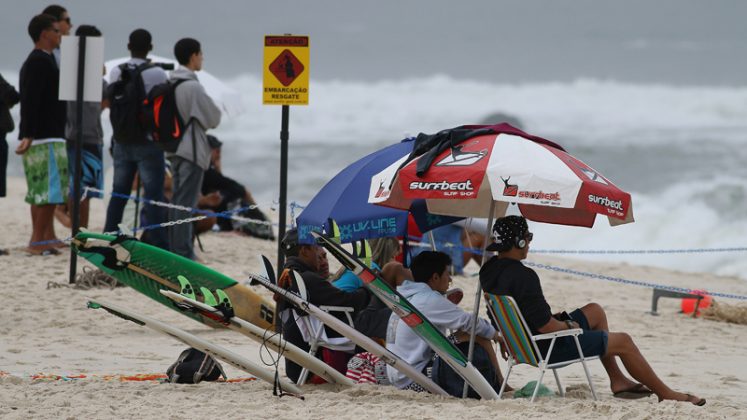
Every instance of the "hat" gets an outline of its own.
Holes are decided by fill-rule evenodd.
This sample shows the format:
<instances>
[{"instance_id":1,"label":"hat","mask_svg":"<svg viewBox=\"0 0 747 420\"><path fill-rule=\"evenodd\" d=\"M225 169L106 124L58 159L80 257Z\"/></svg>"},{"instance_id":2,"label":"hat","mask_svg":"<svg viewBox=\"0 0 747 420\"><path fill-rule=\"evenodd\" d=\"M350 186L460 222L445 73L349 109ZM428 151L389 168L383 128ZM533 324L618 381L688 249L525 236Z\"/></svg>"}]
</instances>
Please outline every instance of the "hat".
<instances>
[{"instance_id":1,"label":"hat","mask_svg":"<svg viewBox=\"0 0 747 420\"><path fill-rule=\"evenodd\" d=\"M526 220L523 216L517 216L513 215L500 218L495 221L492 231L493 241L486 249L488 251L496 251L500 252L508 250L515 246L518 246L518 242L525 237L529 230Z\"/></svg>"},{"instance_id":2,"label":"hat","mask_svg":"<svg viewBox=\"0 0 747 420\"><path fill-rule=\"evenodd\" d=\"M281 244L283 248L283 252L287 255L296 255L299 246L298 237L298 232L296 228L292 228L287 231L283 237Z\"/></svg>"}]
</instances>

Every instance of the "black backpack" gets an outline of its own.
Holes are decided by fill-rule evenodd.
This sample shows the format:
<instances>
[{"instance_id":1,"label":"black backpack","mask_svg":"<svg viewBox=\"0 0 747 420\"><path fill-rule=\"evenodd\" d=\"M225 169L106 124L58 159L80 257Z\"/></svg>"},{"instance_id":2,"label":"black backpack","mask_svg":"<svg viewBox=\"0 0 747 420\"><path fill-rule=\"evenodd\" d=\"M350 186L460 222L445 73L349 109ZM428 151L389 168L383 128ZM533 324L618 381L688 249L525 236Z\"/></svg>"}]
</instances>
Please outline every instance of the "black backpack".
<instances>
[{"instance_id":1,"label":"black backpack","mask_svg":"<svg viewBox=\"0 0 747 420\"><path fill-rule=\"evenodd\" d=\"M181 353L177 361L170 366L166 372L169 382L176 383L181 383L196 384L202 381L217 381L221 375L224 379L228 379L220 364L210 356L200 351L193 348L189 348Z\"/></svg>"},{"instance_id":2,"label":"black backpack","mask_svg":"<svg viewBox=\"0 0 747 420\"><path fill-rule=\"evenodd\" d=\"M144 83L140 73L155 66L149 63L144 63L132 68L125 63L118 66L121 71L120 79L110 84L107 90L107 97L110 103L110 118L115 140L120 143L129 144L144 143L147 139L143 121L143 104L146 97Z\"/></svg>"},{"instance_id":3,"label":"black backpack","mask_svg":"<svg viewBox=\"0 0 747 420\"><path fill-rule=\"evenodd\" d=\"M154 86L149 93L147 98L144 103L144 120L145 128L151 136L153 141L163 150L169 152L175 152L177 149L187 127L191 122L185 123L179 113L176 103L175 91L177 87L189 79L178 79L174 81L170 81Z\"/></svg>"}]
</instances>

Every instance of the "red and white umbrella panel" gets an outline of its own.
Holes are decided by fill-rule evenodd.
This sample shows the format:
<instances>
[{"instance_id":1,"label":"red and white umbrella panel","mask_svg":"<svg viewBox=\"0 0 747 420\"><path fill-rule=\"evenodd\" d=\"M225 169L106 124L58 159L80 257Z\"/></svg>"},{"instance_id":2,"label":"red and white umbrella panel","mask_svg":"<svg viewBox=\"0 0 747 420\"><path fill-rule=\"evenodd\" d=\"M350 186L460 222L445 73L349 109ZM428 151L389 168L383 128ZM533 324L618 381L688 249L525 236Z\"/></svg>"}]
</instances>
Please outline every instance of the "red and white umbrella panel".
<instances>
[{"instance_id":1,"label":"red and white umbrella panel","mask_svg":"<svg viewBox=\"0 0 747 420\"><path fill-rule=\"evenodd\" d=\"M486 217L491 200L496 200L496 218L505 215L511 202L517 204L521 213L530 220L557 224L592 227L597 213L608 216L611 225L633 222L631 195L621 190L594 169L560 149L513 134L500 133L475 137L441 153L421 178L416 174L419 157L397 171L407 157L401 159L372 178L369 202L392 207L408 209L414 199L426 199L429 213L468 217Z\"/></svg>"}]
</instances>

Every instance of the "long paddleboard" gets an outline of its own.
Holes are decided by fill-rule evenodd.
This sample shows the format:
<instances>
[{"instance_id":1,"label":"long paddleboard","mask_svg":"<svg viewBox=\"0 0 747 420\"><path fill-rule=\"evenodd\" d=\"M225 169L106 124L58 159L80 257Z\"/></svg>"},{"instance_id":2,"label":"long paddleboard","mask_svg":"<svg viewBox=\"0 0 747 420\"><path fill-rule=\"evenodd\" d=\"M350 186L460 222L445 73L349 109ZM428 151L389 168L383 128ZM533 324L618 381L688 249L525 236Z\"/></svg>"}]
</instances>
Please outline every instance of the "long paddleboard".
<instances>
[{"instance_id":1,"label":"long paddleboard","mask_svg":"<svg viewBox=\"0 0 747 420\"><path fill-rule=\"evenodd\" d=\"M363 263L345 250L342 246L316 232L309 232L316 238L317 242L333 255L346 268L358 276L367 288L395 313L447 363L484 399L498 399L498 394L477 369L471 364L460 350L434 325L403 296Z\"/></svg>"},{"instance_id":2,"label":"long paddleboard","mask_svg":"<svg viewBox=\"0 0 747 420\"><path fill-rule=\"evenodd\" d=\"M189 346L219 359L235 367L267 382L274 385L276 379L275 372L268 370L249 360L225 348L182 330L150 317L135 312L120 306L96 300L92 300L87 303L89 308L97 309L101 308L118 317L134 322L139 325L147 327L162 334L170 336ZM278 379L283 389L298 395L303 393L296 385L286 380Z\"/></svg>"},{"instance_id":3,"label":"long paddleboard","mask_svg":"<svg viewBox=\"0 0 747 420\"><path fill-rule=\"evenodd\" d=\"M349 339L357 345L369 352L377 356L386 363L404 374L433 394L448 396L449 394L425 375L393 353L370 338L362 334L345 323L292 292L278 286L274 280L274 269L270 261L265 257L261 255L262 265L265 272L261 274L250 274L253 283L258 283L281 296L300 309L316 317L323 323ZM296 272L291 271L297 284L303 284L303 279Z\"/></svg>"},{"instance_id":4,"label":"long paddleboard","mask_svg":"<svg viewBox=\"0 0 747 420\"><path fill-rule=\"evenodd\" d=\"M206 295L201 288L205 288L211 292L221 288L229 296L238 317L264 329L272 328L274 324L275 308L274 302L263 298L251 289L224 275L201 264L130 237L118 237L90 232L82 232L77 234L73 240L73 245L76 252L99 268L119 281L172 309L177 310L169 299L161 294L159 290L171 290L177 292L182 292L178 276L182 275L189 279L196 295L204 300ZM209 325L217 326L212 320L197 313L191 313L190 316Z\"/></svg>"},{"instance_id":5,"label":"long paddleboard","mask_svg":"<svg viewBox=\"0 0 747 420\"><path fill-rule=\"evenodd\" d=\"M235 316L227 316L219 309L174 292L169 290L161 290L160 293L176 303L180 309L197 312L202 316L213 320L226 326L230 329L238 332L267 347L300 365L307 368L328 382L352 387L353 381L317 358L310 355L300 348L282 339L279 335L260 328Z\"/></svg>"}]
</instances>

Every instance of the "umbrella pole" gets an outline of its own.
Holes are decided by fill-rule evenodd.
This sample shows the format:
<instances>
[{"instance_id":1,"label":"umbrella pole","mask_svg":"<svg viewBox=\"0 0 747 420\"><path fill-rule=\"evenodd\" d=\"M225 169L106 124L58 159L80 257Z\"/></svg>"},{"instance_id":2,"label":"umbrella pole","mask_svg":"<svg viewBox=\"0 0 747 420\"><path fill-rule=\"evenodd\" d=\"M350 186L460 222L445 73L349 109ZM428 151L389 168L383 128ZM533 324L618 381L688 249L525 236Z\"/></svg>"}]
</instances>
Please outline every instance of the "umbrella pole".
<instances>
[{"instance_id":1,"label":"umbrella pole","mask_svg":"<svg viewBox=\"0 0 747 420\"><path fill-rule=\"evenodd\" d=\"M471 362L473 357L477 323L482 293L481 292L481 286L478 278L478 283L475 294L473 315L471 324L469 348L468 351L468 362ZM495 208L495 200L491 200L489 215L485 238L482 249L482 258L481 267L487 262L487 253L486 249L489 244L488 238L491 237L490 232L493 224ZM463 389L463 398L467 398L468 388L468 383L465 381Z\"/></svg>"}]
</instances>

